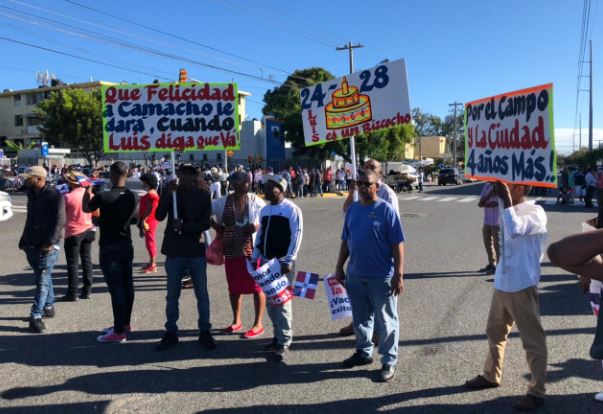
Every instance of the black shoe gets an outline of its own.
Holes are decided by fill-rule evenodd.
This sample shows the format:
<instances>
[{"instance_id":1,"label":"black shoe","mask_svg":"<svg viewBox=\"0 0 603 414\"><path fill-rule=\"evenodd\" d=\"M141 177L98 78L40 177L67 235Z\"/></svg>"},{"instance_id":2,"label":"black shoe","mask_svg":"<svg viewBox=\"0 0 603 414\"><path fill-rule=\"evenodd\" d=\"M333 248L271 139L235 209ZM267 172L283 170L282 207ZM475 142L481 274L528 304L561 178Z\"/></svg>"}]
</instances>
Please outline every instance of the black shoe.
<instances>
[{"instance_id":1,"label":"black shoe","mask_svg":"<svg viewBox=\"0 0 603 414\"><path fill-rule=\"evenodd\" d=\"M364 357L362 356L360 351L357 350L352 356L348 358L343 361L343 367L346 368L352 368L356 366L360 366L372 364L374 358L370 357Z\"/></svg>"},{"instance_id":2,"label":"black shoe","mask_svg":"<svg viewBox=\"0 0 603 414\"><path fill-rule=\"evenodd\" d=\"M483 268L479 269L479 272L484 272L488 274L491 272L495 271L496 267L490 264L489 264Z\"/></svg>"},{"instance_id":3,"label":"black shoe","mask_svg":"<svg viewBox=\"0 0 603 414\"><path fill-rule=\"evenodd\" d=\"M56 302L76 302L77 300L77 298L74 293L74 295L66 295L56 299Z\"/></svg>"},{"instance_id":4,"label":"black shoe","mask_svg":"<svg viewBox=\"0 0 603 414\"><path fill-rule=\"evenodd\" d=\"M84 291L82 291L79 296L79 299L86 300L86 299L90 299L90 292Z\"/></svg>"},{"instance_id":5,"label":"black shoe","mask_svg":"<svg viewBox=\"0 0 603 414\"><path fill-rule=\"evenodd\" d=\"M54 306L50 307L45 307L43 310L43 317L48 318L53 318L55 315L56 314Z\"/></svg>"},{"instance_id":6,"label":"black shoe","mask_svg":"<svg viewBox=\"0 0 603 414\"><path fill-rule=\"evenodd\" d=\"M163 336L160 342L156 345L155 349L158 351L163 351L174 346L178 344L179 340L178 336L176 332L166 331Z\"/></svg>"},{"instance_id":7,"label":"black shoe","mask_svg":"<svg viewBox=\"0 0 603 414\"><path fill-rule=\"evenodd\" d=\"M284 360L287 354L288 354L289 346L285 345L278 344L274 352L274 356L276 360L280 361Z\"/></svg>"},{"instance_id":8,"label":"black shoe","mask_svg":"<svg viewBox=\"0 0 603 414\"><path fill-rule=\"evenodd\" d=\"M272 352L276 351L277 345L278 347L278 342L277 338L273 338L269 343L263 345L263 350L267 352Z\"/></svg>"},{"instance_id":9,"label":"black shoe","mask_svg":"<svg viewBox=\"0 0 603 414\"><path fill-rule=\"evenodd\" d=\"M199 344L207 349L213 349L217 347L216 342L212 335L211 335L210 331L201 331L199 337Z\"/></svg>"},{"instance_id":10,"label":"black shoe","mask_svg":"<svg viewBox=\"0 0 603 414\"><path fill-rule=\"evenodd\" d=\"M388 382L393 379L396 370L395 366L387 365L383 365L381 371L380 369L379 378L381 382Z\"/></svg>"},{"instance_id":11,"label":"black shoe","mask_svg":"<svg viewBox=\"0 0 603 414\"><path fill-rule=\"evenodd\" d=\"M31 332L38 333L42 333L46 328L44 323L41 318L31 318L29 322L29 329Z\"/></svg>"}]
</instances>

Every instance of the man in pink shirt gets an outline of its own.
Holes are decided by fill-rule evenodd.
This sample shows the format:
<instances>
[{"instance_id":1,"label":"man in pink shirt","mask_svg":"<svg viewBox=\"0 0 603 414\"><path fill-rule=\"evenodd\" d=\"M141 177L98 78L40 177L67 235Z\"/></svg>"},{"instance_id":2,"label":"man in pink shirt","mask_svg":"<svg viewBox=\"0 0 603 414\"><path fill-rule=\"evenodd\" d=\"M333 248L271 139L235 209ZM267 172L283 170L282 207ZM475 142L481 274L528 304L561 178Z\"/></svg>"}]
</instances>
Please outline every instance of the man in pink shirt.
<instances>
[{"instance_id":1,"label":"man in pink shirt","mask_svg":"<svg viewBox=\"0 0 603 414\"><path fill-rule=\"evenodd\" d=\"M87 178L78 171L70 171L63 176L69 186L70 192L64 195L64 199L66 215L64 248L66 256L68 275L68 289L66 294L57 300L64 302L73 302L77 300L79 259L81 258L83 271L83 287L79 299L89 299L93 280L93 269L91 257L92 243L95 239L96 232L92 220L92 214L83 212L82 207L82 201L85 189L82 185Z\"/></svg>"}]
</instances>

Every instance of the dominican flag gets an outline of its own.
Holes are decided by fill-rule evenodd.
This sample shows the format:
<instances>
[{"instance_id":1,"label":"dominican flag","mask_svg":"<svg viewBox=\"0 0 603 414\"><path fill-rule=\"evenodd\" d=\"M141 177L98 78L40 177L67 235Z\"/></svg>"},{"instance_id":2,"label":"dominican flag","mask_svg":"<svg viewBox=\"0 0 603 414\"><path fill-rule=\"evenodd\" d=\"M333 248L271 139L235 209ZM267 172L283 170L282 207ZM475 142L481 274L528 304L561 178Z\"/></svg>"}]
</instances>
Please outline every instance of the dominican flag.
<instances>
[{"instance_id":1,"label":"dominican flag","mask_svg":"<svg viewBox=\"0 0 603 414\"><path fill-rule=\"evenodd\" d=\"M308 272L300 271L297 275L296 279L294 283L294 290L293 294L298 297L310 299L314 299L314 298L319 280L319 276L320 275Z\"/></svg>"},{"instance_id":2,"label":"dominican flag","mask_svg":"<svg viewBox=\"0 0 603 414\"><path fill-rule=\"evenodd\" d=\"M61 194L65 194L69 193L69 188L67 184L65 182L64 184L60 184L55 186L55 187L60 193Z\"/></svg>"},{"instance_id":3,"label":"dominican flag","mask_svg":"<svg viewBox=\"0 0 603 414\"><path fill-rule=\"evenodd\" d=\"M84 175L77 177L78 184L83 187L87 187L91 185L89 178Z\"/></svg>"}]
</instances>

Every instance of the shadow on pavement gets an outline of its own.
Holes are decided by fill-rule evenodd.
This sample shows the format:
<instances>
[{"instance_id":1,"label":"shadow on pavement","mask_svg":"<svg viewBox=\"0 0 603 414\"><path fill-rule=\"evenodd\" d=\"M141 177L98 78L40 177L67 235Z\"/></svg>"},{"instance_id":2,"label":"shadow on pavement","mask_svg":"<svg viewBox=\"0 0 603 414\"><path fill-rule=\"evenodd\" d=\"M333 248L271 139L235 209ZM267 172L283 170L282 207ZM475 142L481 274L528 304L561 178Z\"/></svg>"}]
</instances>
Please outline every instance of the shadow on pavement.
<instances>
[{"instance_id":1,"label":"shadow on pavement","mask_svg":"<svg viewBox=\"0 0 603 414\"><path fill-rule=\"evenodd\" d=\"M389 412L413 414L427 413L434 414L448 414L453 413L464 414L509 413L518 412L513 410L512 405L520 396L509 396L497 398L493 400L474 404L428 404L416 406L399 407L393 410L387 406L419 399L436 397L460 393L465 391L460 387L442 387L423 390L405 392L367 399L349 399L324 403L301 405L267 405L205 410L198 413L213 414L253 414L310 413L331 413L335 412L348 413L378 413ZM570 395L547 395L544 405L538 409L537 413L578 413L583 414L600 413L601 405L593 400L592 394L583 393Z\"/></svg>"},{"instance_id":2,"label":"shadow on pavement","mask_svg":"<svg viewBox=\"0 0 603 414\"><path fill-rule=\"evenodd\" d=\"M111 402L110 400L105 400L103 401L98 401L81 403L59 404L54 404L31 406L24 406L5 408L0 408L0 413L3 414L53 414L59 413L64 414L76 414L93 413L95 412L102 413L106 412Z\"/></svg>"},{"instance_id":3,"label":"shadow on pavement","mask_svg":"<svg viewBox=\"0 0 603 414\"><path fill-rule=\"evenodd\" d=\"M73 391L96 395L135 394L154 394L170 392L228 392L246 390L269 385L312 383L332 379L341 379L374 377L377 370L342 370L339 363L325 363L290 365L274 362L253 362L249 363L199 367L182 369L167 367L159 369L148 369L98 373L71 378L62 384L39 387L20 387L7 390L0 395L4 399L13 400L23 398L48 395L56 392Z\"/></svg>"},{"instance_id":4,"label":"shadow on pavement","mask_svg":"<svg viewBox=\"0 0 603 414\"><path fill-rule=\"evenodd\" d=\"M590 305L585 296L580 289L577 283L559 283L552 285L540 286L540 305L541 315L546 316L581 315L592 315L592 310ZM572 275L572 280L577 280ZM559 281L555 279L551 281Z\"/></svg>"}]
</instances>

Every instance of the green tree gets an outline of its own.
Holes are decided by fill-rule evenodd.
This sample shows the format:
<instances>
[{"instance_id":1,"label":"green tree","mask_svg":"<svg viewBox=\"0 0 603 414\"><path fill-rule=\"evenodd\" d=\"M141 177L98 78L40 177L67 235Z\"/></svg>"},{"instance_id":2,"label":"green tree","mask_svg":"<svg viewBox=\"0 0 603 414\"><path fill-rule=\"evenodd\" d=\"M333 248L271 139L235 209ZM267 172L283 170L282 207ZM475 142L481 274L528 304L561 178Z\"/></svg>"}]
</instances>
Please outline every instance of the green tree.
<instances>
[{"instance_id":1,"label":"green tree","mask_svg":"<svg viewBox=\"0 0 603 414\"><path fill-rule=\"evenodd\" d=\"M373 158L382 161L396 161L405 159L405 154L406 144L413 142L416 133L412 125L399 125L386 130L382 130L366 134L359 135L356 144L356 149L360 158Z\"/></svg>"},{"instance_id":2,"label":"green tree","mask_svg":"<svg viewBox=\"0 0 603 414\"><path fill-rule=\"evenodd\" d=\"M45 120L40 127L41 137L51 145L64 146L83 155L90 165L95 164L101 156L103 147L100 90L86 91L79 89L65 89L58 91L52 92L48 98L40 103L34 113Z\"/></svg>"},{"instance_id":3,"label":"green tree","mask_svg":"<svg viewBox=\"0 0 603 414\"><path fill-rule=\"evenodd\" d=\"M279 86L267 91L264 96L265 105L262 111L264 115L270 115L282 121L287 140L291 142L296 155L307 154L319 158L328 158L332 152L345 156L348 151L347 141L338 141L307 147L305 145L301 114L300 90L304 88L319 83L334 79L333 75L324 68L314 67L295 71Z\"/></svg>"}]
</instances>

